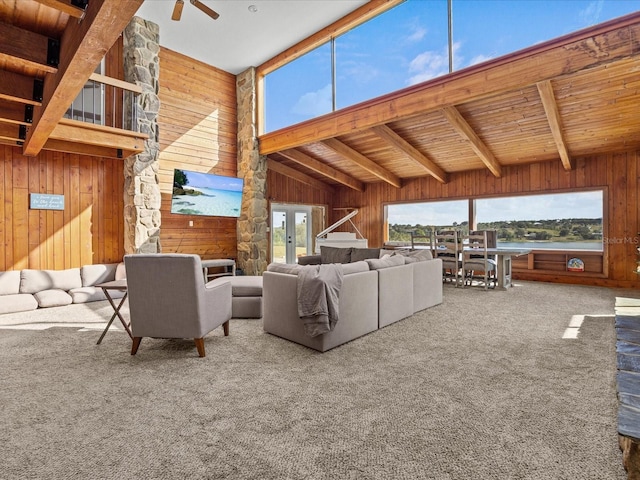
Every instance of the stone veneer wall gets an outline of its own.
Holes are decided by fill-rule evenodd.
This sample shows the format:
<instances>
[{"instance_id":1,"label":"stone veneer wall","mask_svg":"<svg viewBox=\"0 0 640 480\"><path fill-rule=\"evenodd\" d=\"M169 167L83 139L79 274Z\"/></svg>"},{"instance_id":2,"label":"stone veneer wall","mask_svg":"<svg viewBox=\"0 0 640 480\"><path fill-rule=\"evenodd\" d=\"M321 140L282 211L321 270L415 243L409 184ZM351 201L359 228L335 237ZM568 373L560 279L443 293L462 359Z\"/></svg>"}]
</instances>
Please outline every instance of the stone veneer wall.
<instances>
[{"instance_id":1,"label":"stone veneer wall","mask_svg":"<svg viewBox=\"0 0 640 480\"><path fill-rule=\"evenodd\" d=\"M237 250L238 254L237 267L242 269L246 275L259 275L266 270L267 265L268 239L267 235L268 207L266 191L267 175L267 164L266 157L259 155L256 125L256 81L255 68L250 68L237 76L236 84L237 90L237 107L238 127L237 140L238 176L244 179L243 202L240 216L237 223Z\"/></svg>"},{"instance_id":2,"label":"stone veneer wall","mask_svg":"<svg viewBox=\"0 0 640 480\"><path fill-rule=\"evenodd\" d=\"M158 25L135 16L123 32L125 80L141 86L143 91L137 98L134 107L139 131L148 134L149 138L145 143L145 151L124 160L124 195L125 253L160 253L161 197L158 178L159 156L159 135L157 119L160 105L158 94L159 88L159 29Z\"/></svg>"}]
</instances>

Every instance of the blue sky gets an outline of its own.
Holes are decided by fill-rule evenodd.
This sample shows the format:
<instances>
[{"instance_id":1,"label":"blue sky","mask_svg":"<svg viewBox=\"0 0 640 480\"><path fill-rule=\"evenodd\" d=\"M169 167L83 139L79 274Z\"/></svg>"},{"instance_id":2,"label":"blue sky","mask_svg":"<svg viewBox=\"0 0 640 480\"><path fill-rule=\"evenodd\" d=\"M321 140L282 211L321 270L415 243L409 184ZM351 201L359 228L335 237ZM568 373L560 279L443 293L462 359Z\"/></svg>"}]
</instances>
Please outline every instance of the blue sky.
<instances>
[{"instance_id":1,"label":"blue sky","mask_svg":"<svg viewBox=\"0 0 640 480\"><path fill-rule=\"evenodd\" d=\"M447 0L409 0L336 39L336 95L337 109L446 74L448 70ZM453 37L454 71L636 11L640 10L640 0L453 0ZM270 131L327 113L332 110L331 95L332 91L330 62L331 48L327 44L269 75L266 81L267 93L266 97L267 127Z\"/></svg>"},{"instance_id":2,"label":"blue sky","mask_svg":"<svg viewBox=\"0 0 640 480\"><path fill-rule=\"evenodd\" d=\"M187 185L193 187L208 188L220 190L238 191L242 191L243 187L243 180L239 178L203 173L182 170L187 177L188 181Z\"/></svg>"}]
</instances>

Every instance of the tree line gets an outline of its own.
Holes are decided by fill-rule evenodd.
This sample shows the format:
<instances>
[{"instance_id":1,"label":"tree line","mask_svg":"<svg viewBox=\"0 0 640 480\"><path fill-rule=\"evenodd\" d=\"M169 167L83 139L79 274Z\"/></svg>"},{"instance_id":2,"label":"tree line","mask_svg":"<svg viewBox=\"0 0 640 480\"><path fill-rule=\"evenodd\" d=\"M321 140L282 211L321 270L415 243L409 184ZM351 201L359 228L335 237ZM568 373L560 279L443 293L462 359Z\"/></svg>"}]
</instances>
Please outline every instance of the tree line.
<instances>
[{"instance_id":1,"label":"tree line","mask_svg":"<svg viewBox=\"0 0 640 480\"><path fill-rule=\"evenodd\" d=\"M502 221L479 223L478 230L496 230L498 239L506 242L515 241L540 240L569 241L593 240L602 239L602 218L571 218L569 219L535 220L513 221ZM469 231L468 221L454 222L450 225L442 225L438 226L417 224L413 225L405 224L389 224L389 241L407 242L411 240L411 234L429 236L431 232L455 228L465 234Z\"/></svg>"}]
</instances>

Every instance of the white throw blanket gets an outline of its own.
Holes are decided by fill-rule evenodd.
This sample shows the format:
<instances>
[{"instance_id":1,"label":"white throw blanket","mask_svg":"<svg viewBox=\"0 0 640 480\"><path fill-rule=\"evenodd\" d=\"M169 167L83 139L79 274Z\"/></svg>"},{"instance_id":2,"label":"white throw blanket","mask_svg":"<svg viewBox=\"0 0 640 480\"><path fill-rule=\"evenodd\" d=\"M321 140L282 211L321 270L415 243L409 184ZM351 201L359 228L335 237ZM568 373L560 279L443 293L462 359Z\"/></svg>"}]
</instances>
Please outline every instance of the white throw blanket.
<instances>
[{"instance_id":1,"label":"white throw blanket","mask_svg":"<svg viewBox=\"0 0 640 480\"><path fill-rule=\"evenodd\" d=\"M343 281L343 270L341 264L322 264L320 265L309 265L301 266L297 278L297 288L298 310L299 317L303 320L306 334L313 337L333 330L338 319L339 305L339 295Z\"/></svg>"}]
</instances>

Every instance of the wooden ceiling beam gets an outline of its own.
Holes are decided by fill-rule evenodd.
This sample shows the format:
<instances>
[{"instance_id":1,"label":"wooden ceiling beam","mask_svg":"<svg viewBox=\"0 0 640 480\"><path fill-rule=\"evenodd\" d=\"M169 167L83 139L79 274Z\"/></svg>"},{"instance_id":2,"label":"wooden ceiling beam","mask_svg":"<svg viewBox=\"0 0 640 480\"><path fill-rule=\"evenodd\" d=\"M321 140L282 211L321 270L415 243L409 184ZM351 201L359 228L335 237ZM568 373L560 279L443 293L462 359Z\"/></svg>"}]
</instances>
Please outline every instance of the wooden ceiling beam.
<instances>
[{"instance_id":1,"label":"wooden ceiling beam","mask_svg":"<svg viewBox=\"0 0 640 480\"><path fill-rule=\"evenodd\" d=\"M333 194L336 190L330 185L323 182L295 169L269 158L267 160L267 169L291 178L304 184L308 185L313 188L319 189Z\"/></svg>"},{"instance_id":2,"label":"wooden ceiling beam","mask_svg":"<svg viewBox=\"0 0 640 480\"><path fill-rule=\"evenodd\" d=\"M58 42L46 36L19 28L12 25L0 22L0 60L6 61L14 65L19 65L25 67L33 68L46 73L55 73L57 69L55 64L48 64L49 41Z\"/></svg>"},{"instance_id":3,"label":"wooden ceiling beam","mask_svg":"<svg viewBox=\"0 0 640 480\"><path fill-rule=\"evenodd\" d=\"M326 146L346 159L355 163L379 178L397 188L402 188L402 183L399 177L395 175L360 153L342 142L334 138L327 138L322 143Z\"/></svg>"},{"instance_id":4,"label":"wooden ceiling beam","mask_svg":"<svg viewBox=\"0 0 640 480\"><path fill-rule=\"evenodd\" d=\"M294 59L299 57L309 52L361 24L390 9L403 2L405 0L368 0L365 4L328 26L284 51L257 67L257 75L261 77L275 70Z\"/></svg>"},{"instance_id":5,"label":"wooden ceiling beam","mask_svg":"<svg viewBox=\"0 0 640 480\"><path fill-rule=\"evenodd\" d=\"M0 122L7 123L22 125L29 125L25 118L25 105L14 102L10 102L2 100L0 100Z\"/></svg>"},{"instance_id":6,"label":"wooden ceiling beam","mask_svg":"<svg viewBox=\"0 0 640 480\"><path fill-rule=\"evenodd\" d=\"M34 112L33 126L28 130L22 153L28 156L35 156L41 150L57 124L109 49L115 42L144 0L129 0L125 2L118 0L103 0L99 2L90 2L83 19L78 22L68 22L61 39L59 71L57 75L46 77L44 86L43 105Z\"/></svg>"},{"instance_id":7,"label":"wooden ceiling beam","mask_svg":"<svg viewBox=\"0 0 640 480\"><path fill-rule=\"evenodd\" d=\"M408 142L389 127L385 125L372 127L374 133L402 152L410 159L423 166L428 173L442 183L447 183L447 174L437 165L425 155L414 147Z\"/></svg>"},{"instance_id":8,"label":"wooden ceiling beam","mask_svg":"<svg viewBox=\"0 0 640 480\"><path fill-rule=\"evenodd\" d=\"M564 136L564 131L561 118L555 97L552 85L550 79L536 84L545 112L551 131L553 137L564 168L568 171L572 169L572 163L569 155Z\"/></svg>"},{"instance_id":9,"label":"wooden ceiling beam","mask_svg":"<svg viewBox=\"0 0 640 480\"><path fill-rule=\"evenodd\" d=\"M296 125L259 136L260 154L265 155L278 151L320 141L329 138L365 130L377 125L386 124L399 119L431 112L453 104L461 104L533 85L541 81L564 76L639 55L637 43L632 40L640 37L640 13L625 17L624 21L612 21L547 42L430 80Z\"/></svg>"},{"instance_id":10,"label":"wooden ceiling beam","mask_svg":"<svg viewBox=\"0 0 640 480\"><path fill-rule=\"evenodd\" d=\"M19 127L20 126L6 123L0 123L0 139L8 141L12 143L22 142L19 136Z\"/></svg>"},{"instance_id":11,"label":"wooden ceiling beam","mask_svg":"<svg viewBox=\"0 0 640 480\"><path fill-rule=\"evenodd\" d=\"M345 174L326 164L298 150L291 149L278 152L282 156L337 182L360 192L364 192L364 184L358 180Z\"/></svg>"},{"instance_id":12,"label":"wooden ceiling beam","mask_svg":"<svg viewBox=\"0 0 640 480\"><path fill-rule=\"evenodd\" d=\"M461 137L468 142L470 146L494 176L499 178L502 175L501 166L493 154L483 141L479 137L473 129L454 106L447 106L441 110L446 119Z\"/></svg>"},{"instance_id":13,"label":"wooden ceiling beam","mask_svg":"<svg viewBox=\"0 0 640 480\"><path fill-rule=\"evenodd\" d=\"M43 5L50 7L67 14L72 17L79 19L83 17L84 13L84 9L82 9L73 5L71 0L34 0Z\"/></svg>"},{"instance_id":14,"label":"wooden ceiling beam","mask_svg":"<svg viewBox=\"0 0 640 480\"><path fill-rule=\"evenodd\" d=\"M3 70L0 70L0 99L3 99L24 104L28 104L36 106L42 105L41 101L37 100L34 100L34 79L31 77Z\"/></svg>"}]
</instances>

